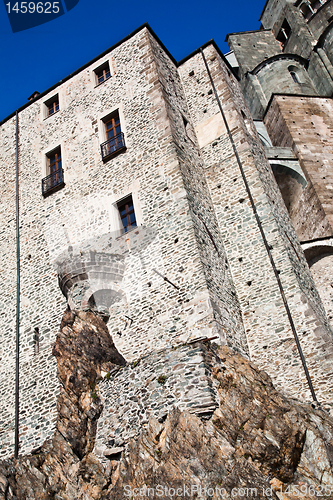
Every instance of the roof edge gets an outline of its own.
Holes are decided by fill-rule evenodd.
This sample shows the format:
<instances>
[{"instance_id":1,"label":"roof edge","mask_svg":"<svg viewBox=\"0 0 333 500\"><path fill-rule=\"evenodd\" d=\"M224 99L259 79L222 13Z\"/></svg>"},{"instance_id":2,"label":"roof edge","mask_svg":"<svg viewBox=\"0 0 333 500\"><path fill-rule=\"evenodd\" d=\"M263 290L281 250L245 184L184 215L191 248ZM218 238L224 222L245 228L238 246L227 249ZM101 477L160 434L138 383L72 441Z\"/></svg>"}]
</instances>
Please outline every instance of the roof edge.
<instances>
[{"instance_id":1,"label":"roof edge","mask_svg":"<svg viewBox=\"0 0 333 500\"><path fill-rule=\"evenodd\" d=\"M239 76L235 73L234 69L221 51L221 50L216 43L214 39L211 39L201 46L182 59L177 63L177 67L181 66L183 64L206 48L210 45L212 45L213 46L229 69L238 81L240 80Z\"/></svg>"},{"instance_id":2,"label":"roof edge","mask_svg":"<svg viewBox=\"0 0 333 500\"><path fill-rule=\"evenodd\" d=\"M270 0L266 0L266 2L261 13L260 18L259 16L259 20L260 22L263 16L265 11L265 10L269 1Z\"/></svg>"},{"instance_id":3,"label":"roof edge","mask_svg":"<svg viewBox=\"0 0 333 500\"><path fill-rule=\"evenodd\" d=\"M0 121L0 126L16 115L16 112L20 113L22 111L26 108L57 88L59 86L73 77L104 56L111 52L134 36L141 31L146 28L156 40L174 63L177 66L177 62L147 22L137 28L129 34L101 53L80 67L76 70L65 77L41 93L33 99L27 102L18 108L9 115Z\"/></svg>"},{"instance_id":4,"label":"roof edge","mask_svg":"<svg viewBox=\"0 0 333 500\"><path fill-rule=\"evenodd\" d=\"M288 59L295 60L299 62L306 68L308 67L309 63L309 61L301 56L298 55L298 54L280 53L272 56L264 60L260 63L254 68L250 71L248 71L248 73L255 74L259 72L263 67L271 63L281 59Z\"/></svg>"},{"instance_id":5,"label":"roof edge","mask_svg":"<svg viewBox=\"0 0 333 500\"><path fill-rule=\"evenodd\" d=\"M246 31L236 32L227 33L225 40L226 43L228 38L230 36L249 34L263 32L267 32L267 31L271 32L271 30L269 29L258 29L256 30L250 30Z\"/></svg>"},{"instance_id":6,"label":"roof edge","mask_svg":"<svg viewBox=\"0 0 333 500\"><path fill-rule=\"evenodd\" d=\"M312 98L329 99L333 99L333 97L329 96L317 95L312 95L289 93L291 94L283 93L272 93L265 110L262 120L264 120L264 119L275 96L277 97L281 96L282 97L291 97L308 98Z\"/></svg>"}]
</instances>

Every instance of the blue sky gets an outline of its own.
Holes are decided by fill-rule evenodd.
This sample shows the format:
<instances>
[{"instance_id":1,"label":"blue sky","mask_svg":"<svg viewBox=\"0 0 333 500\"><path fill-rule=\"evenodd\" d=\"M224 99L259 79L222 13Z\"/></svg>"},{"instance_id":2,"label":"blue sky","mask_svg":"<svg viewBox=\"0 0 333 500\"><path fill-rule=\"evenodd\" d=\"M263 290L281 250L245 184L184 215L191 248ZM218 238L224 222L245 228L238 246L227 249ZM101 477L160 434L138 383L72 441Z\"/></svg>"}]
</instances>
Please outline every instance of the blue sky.
<instances>
[{"instance_id":1,"label":"blue sky","mask_svg":"<svg viewBox=\"0 0 333 500\"><path fill-rule=\"evenodd\" d=\"M36 90L42 92L129 34L144 22L148 22L152 28L177 61L181 59L209 40L213 38L225 54L229 49L224 40L228 32L242 31L259 29L260 24L258 20L264 5L265 0L223 0L206 2L197 0L128 0L123 2L107 0L80 0L76 7L64 15L46 24L17 33L12 33L4 2L0 7L0 32L2 49L0 59L2 74L0 81L0 121L27 102L27 98Z\"/></svg>"}]
</instances>

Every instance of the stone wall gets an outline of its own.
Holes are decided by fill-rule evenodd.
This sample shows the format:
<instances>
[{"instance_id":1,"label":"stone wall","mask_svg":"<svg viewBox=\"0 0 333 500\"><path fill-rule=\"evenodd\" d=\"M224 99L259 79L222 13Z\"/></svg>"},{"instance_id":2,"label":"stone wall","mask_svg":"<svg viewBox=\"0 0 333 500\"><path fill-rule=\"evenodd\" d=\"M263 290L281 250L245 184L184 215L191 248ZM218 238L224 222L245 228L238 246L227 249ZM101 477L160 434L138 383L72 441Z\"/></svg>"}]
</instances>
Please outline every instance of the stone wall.
<instances>
[{"instance_id":1,"label":"stone wall","mask_svg":"<svg viewBox=\"0 0 333 500\"><path fill-rule=\"evenodd\" d=\"M223 123L218 128L214 124L222 122L216 101L211 93L211 87L201 54L196 54L179 68L189 104L190 113L200 141L200 134L205 130L201 143L207 178L237 295L240 301L251 357L259 366L270 374L280 389L296 397L308 399L309 393L276 278L254 216L239 168ZM297 330L301 338L302 347L309 364L316 389L324 401L331 399L322 382L329 371L330 358L332 351L332 333L322 304L316 290L304 256L293 229L271 169L266 159L238 84L212 45L205 48L205 54L256 206Z\"/></svg>"},{"instance_id":2,"label":"stone wall","mask_svg":"<svg viewBox=\"0 0 333 500\"><path fill-rule=\"evenodd\" d=\"M333 242L333 238L325 238L301 244L309 265L313 278L326 310L329 319L332 324L333 316Z\"/></svg>"},{"instance_id":3,"label":"stone wall","mask_svg":"<svg viewBox=\"0 0 333 500\"><path fill-rule=\"evenodd\" d=\"M132 438L136 438L144 426L148 424L149 419L153 417L163 422L173 407L188 411L203 418L209 418L219 405L218 394L213 384L212 368L212 355L216 363L221 362L205 342L196 342L191 345L185 345L150 354L143 357L122 368L117 368L108 374L98 385L99 393L102 398L104 406L102 416L99 418L94 452L102 458L113 453L112 449L120 448Z\"/></svg>"},{"instance_id":4,"label":"stone wall","mask_svg":"<svg viewBox=\"0 0 333 500\"><path fill-rule=\"evenodd\" d=\"M197 244L197 250L204 273L209 294L209 298L215 321L216 330L212 329L212 333L220 335L223 342L247 355L248 349L238 301L229 271L224 248L206 178L197 138L191 122L186 100L186 96L176 67L155 40L151 36L151 41L154 52L160 80L163 88L165 101L170 121L173 126L172 131L180 168L188 202Z\"/></svg>"},{"instance_id":5,"label":"stone wall","mask_svg":"<svg viewBox=\"0 0 333 500\"><path fill-rule=\"evenodd\" d=\"M270 30L266 30L262 31L258 31L228 34L226 40L230 48L234 53L240 68L240 76L243 77L247 72L251 71L261 63L265 59L281 54L281 47Z\"/></svg>"},{"instance_id":6,"label":"stone wall","mask_svg":"<svg viewBox=\"0 0 333 500\"><path fill-rule=\"evenodd\" d=\"M227 268L208 189L205 184L196 140L192 138L186 103L175 64L149 33L147 27L143 29L63 83L56 89L32 103L19 113L20 211L21 255L21 347L20 428L22 453L39 446L53 431L58 386L51 349L66 302L58 286L57 274L72 307L89 307L89 302L99 291L107 289L112 296L110 330L121 353L129 360L194 338L215 336L246 354L247 348L239 307ZM1 283L3 330L1 341L1 377L0 388L4 403L1 410L0 441L3 456L13 451L15 355L15 118L3 123L0 133L3 185L0 214L3 230L1 252L6 260L5 277ZM105 140L103 119L118 108L126 149L106 162L101 161L100 144ZM47 175L47 154L61 145L65 187L44 198L41 192L41 179ZM127 235L120 230L117 202L131 193L138 226ZM112 77L96 87L95 68L108 61ZM45 118L45 102L56 93L59 97L60 111ZM105 260L97 253L100 237L109 240Z\"/></svg>"},{"instance_id":7,"label":"stone wall","mask_svg":"<svg viewBox=\"0 0 333 500\"><path fill-rule=\"evenodd\" d=\"M275 96L268 109L264 121L272 142L276 146L288 146L292 148L298 159L308 183L301 197L298 208L292 215L292 221L300 240L306 241L313 238L324 237L332 235L332 227L333 217L332 213L333 185L333 179L331 171L332 157L332 111L331 100L324 98L299 97L287 96Z\"/></svg>"},{"instance_id":8,"label":"stone wall","mask_svg":"<svg viewBox=\"0 0 333 500\"><path fill-rule=\"evenodd\" d=\"M124 386L123 373L138 374L138 380L160 370L158 363L168 367L169 353L178 352L180 362L189 365L189 382L203 372L202 357L194 367L183 344L202 338L214 338L251 358L268 372L285 393L306 402L310 397L275 275L255 217L200 52L196 53L182 63L179 67L148 28L144 27L47 94L43 95L19 113L21 280L20 438L23 454L37 447L53 432L56 400L59 389L51 351L66 302L74 309L92 309L112 318L108 325L117 348L128 361L143 359L137 367L128 367L116 375ZM208 44L204 49L272 256L278 271L319 398L328 405L332 391L329 358L332 354L331 333L325 313L238 83L213 44ZM4 401L0 413L0 457L13 452L15 365L15 298L16 276L15 236L15 118L9 118L0 128L2 192L0 204L2 268L1 297L0 392ZM105 118L118 109L126 147L107 161L102 160L99 147L105 140ZM65 187L45 197L41 194L41 181L48 173L46 155L60 146ZM121 226L118 203L130 194L133 201L137 225L125 233ZM95 69L108 61L112 77L97 86ZM60 111L46 118L45 102L55 94L59 97ZM183 403L188 405L193 395L186 382L183 391L174 379ZM135 404L128 417L134 426L139 414ZM164 403L162 389L154 378L160 407ZM212 394L203 377L201 391ZM107 299L107 309L97 299ZM100 386L108 390L106 380Z\"/></svg>"}]
</instances>

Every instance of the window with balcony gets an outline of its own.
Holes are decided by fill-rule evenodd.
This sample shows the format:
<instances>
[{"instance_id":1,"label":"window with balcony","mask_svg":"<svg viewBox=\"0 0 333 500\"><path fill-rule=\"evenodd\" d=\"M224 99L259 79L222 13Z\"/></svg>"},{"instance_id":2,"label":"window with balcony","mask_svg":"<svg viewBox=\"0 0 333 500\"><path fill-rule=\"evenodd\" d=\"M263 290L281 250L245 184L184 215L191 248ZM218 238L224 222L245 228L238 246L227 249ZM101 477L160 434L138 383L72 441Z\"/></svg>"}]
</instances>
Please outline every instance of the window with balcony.
<instances>
[{"instance_id":1,"label":"window with balcony","mask_svg":"<svg viewBox=\"0 0 333 500\"><path fill-rule=\"evenodd\" d=\"M119 114L118 110L113 113L107 117L103 119L105 138L106 136L106 141L101 144L101 153L103 161L106 161L116 154L126 149L124 138L124 135L121 131L121 126L120 121Z\"/></svg>"},{"instance_id":2,"label":"window with balcony","mask_svg":"<svg viewBox=\"0 0 333 500\"><path fill-rule=\"evenodd\" d=\"M117 206L122 224L122 228L125 233L131 229L137 226L137 225L133 202L132 195L129 196L122 200L117 203Z\"/></svg>"},{"instance_id":3,"label":"window with balcony","mask_svg":"<svg viewBox=\"0 0 333 500\"><path fill-rule=\"evenodd\" d=\"M42 180L42 195L46 196L60 189L64 186L64 178L62 166L61 152L61 148L59 147L46 155L47 167L47 171L48 175Z\"/></svg>"},{"instance_id":4,"label":"window with balcony","mask_svg":"<svg viewBox=\"0 0 333 500\"><path fill-rule=\"evenodd\" d=\"M50 116L54 114L59 111L59 98L58 94L45 102L46 112L46 117Z\"/></svg>"},{"instance_id":5,"label":"window with balcony","mask_svg":"<svg viewBox=\"0 0 333 500\"><path fill-rule=\"evenodd\" d=\"M111 77L111 74L109 64L107 61L106 63L105 63L94 71L96 76L96 84L99 85Z\"/></svg>"}]
</instances>

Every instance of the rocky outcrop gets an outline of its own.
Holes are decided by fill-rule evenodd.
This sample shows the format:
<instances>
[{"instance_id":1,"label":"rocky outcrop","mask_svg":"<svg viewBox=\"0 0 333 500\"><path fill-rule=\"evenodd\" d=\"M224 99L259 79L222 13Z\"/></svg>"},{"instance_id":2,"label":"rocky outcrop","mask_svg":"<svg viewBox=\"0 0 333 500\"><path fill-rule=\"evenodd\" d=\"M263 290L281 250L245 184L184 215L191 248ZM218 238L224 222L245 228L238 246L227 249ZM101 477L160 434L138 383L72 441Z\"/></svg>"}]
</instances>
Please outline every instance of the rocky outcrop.
<instances>
[{"instance_id":1,"label":"rocky outcrop","mask_svg":"<svg viewBox=\"0 0 333 500\"><path fill-rule=\"evenodd\" d=\"M4 462L0 466L0 500L75 500L122 500L126 498L225 498L229 499L260 498L312 498L316 491L324 498L333 498L333 421L325 412L286 399L275 390L268 376L243 358L226 347L210 346L216 360L212 373L212 382L220 397L220 404L211 417L205 420L175 407L162 423L152 417L136 439L132 439L123 449L113 450L106 467L93 452L97 422L103 406L98 390L98 380L117 365L124 366L125 360L116 350L104 322L92 312L74 312L66 311L54 349L54 354L57 358L61 390L58 402L58 421L54 437L29 456Z\"/></svg>"},{"instance_id":2,"label":"rocky outcrop","mask_svg":"<svg viewBox=\"0 0 333 500\"><path fill-rule=\"evenodd\" d=\"M101 378L101 371L107 372L116 365L125 365L126 362L116 349L106 326L102 320L92 312L77 312L67 311L63 317L60 331L52 353L58 358L58 376L61 386L57 404L58 413L57 430L71 446L75 454L81 459L93 449L97 423L102 410L102 403L98 394L97 385L97 380Z\"/></svg>"}]
</instances>

